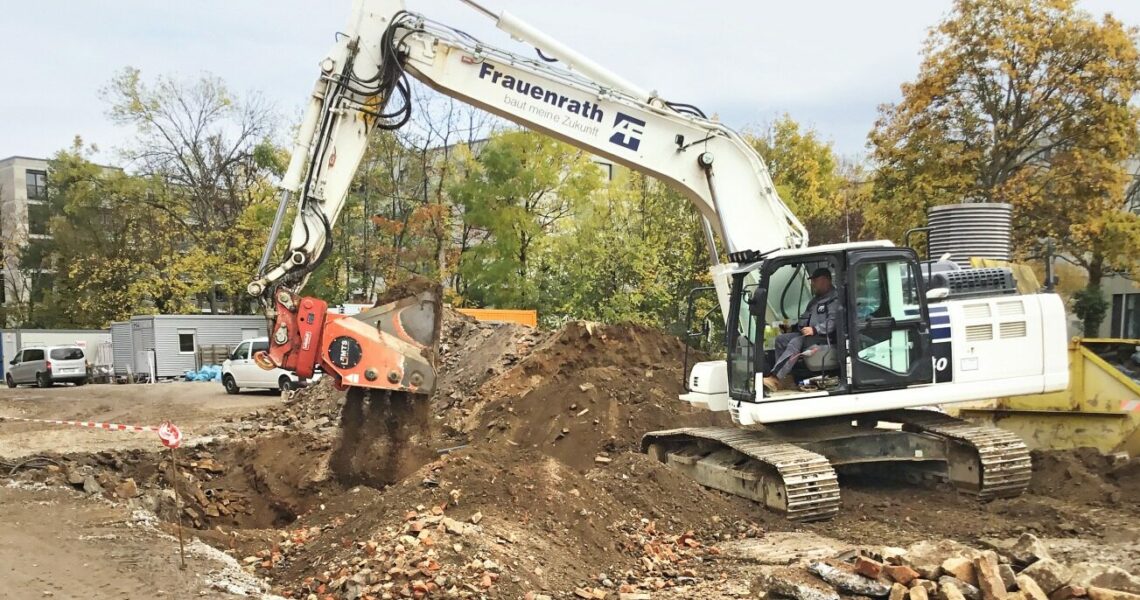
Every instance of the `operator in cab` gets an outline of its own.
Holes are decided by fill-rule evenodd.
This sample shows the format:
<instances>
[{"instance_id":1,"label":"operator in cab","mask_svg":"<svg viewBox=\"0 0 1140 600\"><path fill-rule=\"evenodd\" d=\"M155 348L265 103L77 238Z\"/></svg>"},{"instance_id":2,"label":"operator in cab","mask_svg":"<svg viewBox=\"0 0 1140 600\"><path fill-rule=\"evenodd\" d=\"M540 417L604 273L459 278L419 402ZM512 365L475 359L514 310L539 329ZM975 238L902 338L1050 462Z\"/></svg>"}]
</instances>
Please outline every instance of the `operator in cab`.
<instances>
[{"instance_id":1,"label":"operator in cab","mask_svg":"<svg viewBox=\"0 0 1140 600\"><path fill-rule=\"evenodd\" d=\"M809 338L817 336L826 337L831 336L835 330L838 308L836 304L838 293L833 285L831 271L824 266L811 272L810 283L813 297L800 317L796 326L797 330L778 335L774 341L776 361L773 365L774 373L768 375L764 380L764 386L770 393L782 389L793 389L794 383L789 378L794 365L807 344Z\"/></svg>"}]
</instances>

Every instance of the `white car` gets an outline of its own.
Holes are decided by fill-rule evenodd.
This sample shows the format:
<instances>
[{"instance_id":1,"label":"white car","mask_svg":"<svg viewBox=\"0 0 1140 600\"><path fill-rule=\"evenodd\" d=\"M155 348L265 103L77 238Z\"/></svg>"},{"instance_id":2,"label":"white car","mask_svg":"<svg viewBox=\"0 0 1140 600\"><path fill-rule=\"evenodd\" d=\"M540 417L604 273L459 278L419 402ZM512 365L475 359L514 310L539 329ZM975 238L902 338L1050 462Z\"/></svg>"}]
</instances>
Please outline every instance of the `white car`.
<instances>
[{"instance_id":1,"label":"white car","mask_svg":"<svg viewBox=\"0 0 1140 600\"><path fill-rule=\"evenodd\" d=\"M268 351L269 345L267 336L245 340L236 347L229 359L222 364L222 383L228 394L238 394L242 388L292 390L309 383L309 381L299 379L293 372L278 368L267 370L260 367L255 361L253 357L257 352Z\"/></svg>"}]
</instances>

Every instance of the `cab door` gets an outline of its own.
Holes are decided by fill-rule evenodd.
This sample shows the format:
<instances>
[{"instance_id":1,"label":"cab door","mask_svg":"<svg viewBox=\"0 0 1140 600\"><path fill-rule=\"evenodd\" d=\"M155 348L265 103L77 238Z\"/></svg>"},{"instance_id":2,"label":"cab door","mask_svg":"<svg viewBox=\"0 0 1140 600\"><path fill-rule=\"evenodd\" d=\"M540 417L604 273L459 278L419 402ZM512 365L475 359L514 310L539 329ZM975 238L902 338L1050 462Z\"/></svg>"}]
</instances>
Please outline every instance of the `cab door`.
<instances>
[{"instance_id":1,"label":"cab door","mask_svg":"<svg viewBox=\"0 0 1140 600\"><path fill-rule=\"evenodd\" d=\"M933 383L929 319L924 287L916 256L910 249L875 249L849 252L847 275L848 324L852 387L855 392L903 388L911 385Z\"/></svg>"}]
</instances>

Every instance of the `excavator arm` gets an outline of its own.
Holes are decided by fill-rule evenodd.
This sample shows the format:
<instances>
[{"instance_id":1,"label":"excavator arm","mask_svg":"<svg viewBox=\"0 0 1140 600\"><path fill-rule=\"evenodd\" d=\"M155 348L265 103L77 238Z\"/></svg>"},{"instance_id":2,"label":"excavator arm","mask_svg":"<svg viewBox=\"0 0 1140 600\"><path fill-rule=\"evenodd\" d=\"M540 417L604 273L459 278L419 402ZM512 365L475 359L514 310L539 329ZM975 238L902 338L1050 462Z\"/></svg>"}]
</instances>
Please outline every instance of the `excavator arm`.
<instances>
[{"instance_id":1,"label":"excavator arm","mask_svg":"<svg viewBox=\"0 0 1140 600\"><path fill-rule=\"evenodd\" d=\"M429 393L435 381L430 360L438 332L439 290L422 290L357 317L329 316L325 302L300 296L299 290L329 250L332 232L367 146L368 134L376 127L394 129L406 124L411 111L409 76L440 92L655 178L685 195L702 215L712 270L724 314L728 309L728 283L714 236L733 262L751 262L777 250L807 246L807 232L777 194L763 160L738 134L690 105L670 102L612 73L509 13L494 14L471 0L462 0L493 20L500 29L537 49L538 57L524 56L487 45L463 32L404 9L402 0L355 0L349 25L323 61L281 185L281 205L256 279L248 292L263 299L271 322L269 353L259 359L264 366L282 366L307 377L318 363L341 385ZM281 224L294 200L297 206L286 255L278 265L267 268Z\"/></svg>"}]
</instances>

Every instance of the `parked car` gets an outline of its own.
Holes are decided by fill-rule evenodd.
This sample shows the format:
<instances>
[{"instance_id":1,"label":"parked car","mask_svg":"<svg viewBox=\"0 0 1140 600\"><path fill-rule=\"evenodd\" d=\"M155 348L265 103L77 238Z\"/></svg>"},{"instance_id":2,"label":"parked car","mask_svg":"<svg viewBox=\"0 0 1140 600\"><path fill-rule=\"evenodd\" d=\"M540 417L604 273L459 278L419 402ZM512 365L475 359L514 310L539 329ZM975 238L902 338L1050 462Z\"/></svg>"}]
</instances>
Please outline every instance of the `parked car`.
<instances>
[{"instance_id":1,"label":"parked car","mask_svg":"<svg viewBox=\"0 0 1140 600\"><path fill-rule=\"evenodd\" d=\"M311 382L299 379L293 372L278 368L267 370L260 367L253 358L257 352L268 351L269 345L267 336L243 341L235 349L228 360L222 363L222 383L228 394L238 394L242 388L292 390Z\"/></svg>"},{"instance_id":2,"label":"parked car","mask_svg":"<svg viewBox=\"0 0 1140 600\"><path fill-rule=\"evenodd\" d=\"M49 387L56 383L72 383L82 385L88 382L88 369L84 349L73 345L48 346L23 349L11 360L5 377L7 386L11 388L24 384L33 384L39 387Z\"/></svg>"}]
</instances>

